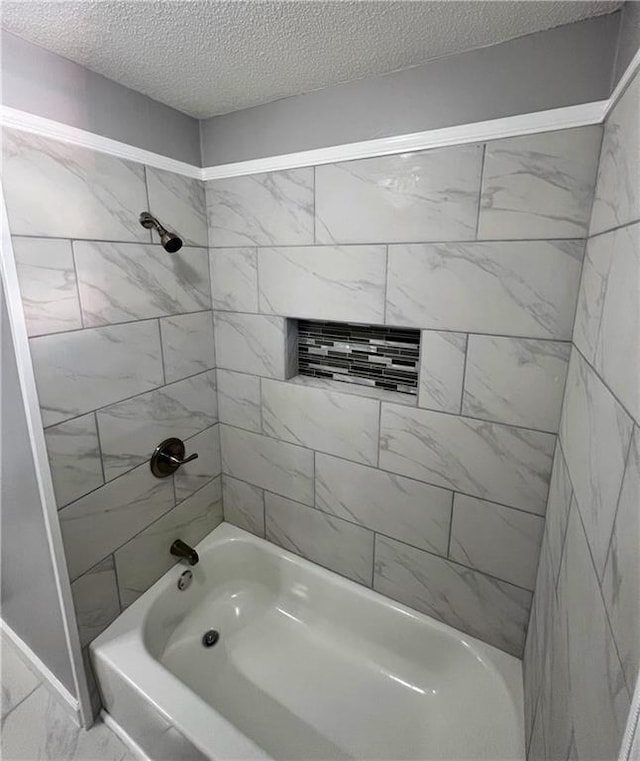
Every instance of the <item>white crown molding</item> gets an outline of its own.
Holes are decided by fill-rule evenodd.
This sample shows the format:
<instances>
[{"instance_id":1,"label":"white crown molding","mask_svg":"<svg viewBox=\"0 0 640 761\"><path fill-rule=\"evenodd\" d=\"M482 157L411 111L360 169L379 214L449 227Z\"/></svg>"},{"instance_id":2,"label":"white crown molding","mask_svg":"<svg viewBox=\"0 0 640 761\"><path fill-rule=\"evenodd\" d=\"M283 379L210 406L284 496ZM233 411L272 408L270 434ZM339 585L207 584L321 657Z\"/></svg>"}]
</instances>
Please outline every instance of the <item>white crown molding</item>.
<instances>
[{"instance_id":1,"label":"white crown molding","mask_svg":"<svg viewBox=\"0 0 640 761\"><path fill-rule=\"evenodd\" d=\"M203 168L183 162L58 122L5 106L0 109L0 124L12 128L75 145L200 180L211 180L396 154L473 143L602 123L622 95L640 67L640 49L633 58L608 99L570 106L407 134L388 137Z\"/></svg>"},{"instance_id":2,"label":"white crown molding","mask_svg":"<svg viewBox=\"0 0 640 761\"><path fill-rule=\"evenodd\" d=\"M584 104L437 129L421 132L395 136L253 160L205 168L202 171L204 181L264 172L361 159L485 141L596 124L602 122L608 101L597 101Z\"/></svg>"},{"instance_id":3,"label":"white crown molding","mask_svg":"<svg viewBox=\"0 0 640 761\"><path fill-rule=\"evenodd\" d=\"M74 145L200 180L211 180L396 154L485 141L602 123L609 107L609 101L597 101L589 103L437 129L322 148L204 168L198 167L48 119L4 106L0 112L0 123L4 126Z\"/></svg>"},{"instance_id":4,"label":"white crown molding","mask_svg":"<svg viewBox=\"0 0 640 761\"><path fill-rule=\"evenodd\" d=\"M0 122L4 127L11 128L85 148L152 167L165 170L196 179L202 179L202 168L180 161L87 131L3 105L0 111Z\"/></svg>"}]
</instances>

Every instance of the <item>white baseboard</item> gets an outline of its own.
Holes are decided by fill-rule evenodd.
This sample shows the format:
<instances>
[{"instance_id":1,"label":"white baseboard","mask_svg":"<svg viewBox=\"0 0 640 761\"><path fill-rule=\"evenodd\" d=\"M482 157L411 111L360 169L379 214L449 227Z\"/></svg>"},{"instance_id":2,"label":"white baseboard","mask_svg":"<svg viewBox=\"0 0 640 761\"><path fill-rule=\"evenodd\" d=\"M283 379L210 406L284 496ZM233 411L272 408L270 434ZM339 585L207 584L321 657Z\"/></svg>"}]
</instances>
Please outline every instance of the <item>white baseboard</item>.
<instances>
[{"instance_id":1,"label":"white baseboard","mask_svg":"<svg viewBox=\"0 0 640 761\"><path fill-rule=\"evenodd\" d=\"M82 726L78 701L34 652L13 630L4 620L0 619L0 630L13 645L28 669L39 679L48 686L51 691L60 699L61 704L68 712L78 726Z\"/></svg>"}]
</instances>

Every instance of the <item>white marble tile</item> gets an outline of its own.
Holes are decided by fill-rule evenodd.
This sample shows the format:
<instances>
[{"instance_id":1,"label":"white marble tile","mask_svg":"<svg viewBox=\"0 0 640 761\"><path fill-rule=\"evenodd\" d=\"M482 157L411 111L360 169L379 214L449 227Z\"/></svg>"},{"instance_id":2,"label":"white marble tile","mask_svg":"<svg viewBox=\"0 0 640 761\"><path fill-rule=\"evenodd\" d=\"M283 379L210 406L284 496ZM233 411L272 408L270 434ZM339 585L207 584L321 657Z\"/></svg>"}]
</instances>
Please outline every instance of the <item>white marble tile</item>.
<instances>
[{"instance_id":1,"label":"white marble tile","mask_svg":"<svg viewBox=\"0 0 640 761\"><path fill-rule=\"evenodd\" d=\"M104 483L96 423L94 413L49 428L45 432L45 436L57 505L60 508L98 487Z\"/></svg>"},{"instance_id":2,"label":"white marble tile","mask_svg":"<svg viewBox=\"0 0 640 761\"><path fill-rule=\"evenodd\" d=\"M219 310L258 313L258 273L256 249L252 247L244 248L227 248L209 249L212 302L214 309Z\"/></svg>"},{"instance_id":3,"label":"white marble tile","mask_svg":"<svg viewBox=\"0 0 640 761\"><path fill-rule=\"evenodd\" d=\"M162 318L160 322L164 369L166 382L170 383L215 367L215 351L212 312L206 312L180 315Z\"/></svg>"},{"instance_id":4,"label":"white marble tile","mask_svg":"<svg viewBox=\"0 0 640 761\"><path fill-rule=\"evenodd\" d=\"M575 349L570 361L560 434L562 446L598 574L601 579L615 515L615 509L622 481L626 457L632 432L632 421Z\"/></svg>"},{"instance_id":5,"label":"white marble tile","mask_svg":"<svg viewBox=\"0 0 640 761\"><path fill-rule=\"evenodd\" d=\"M327 515L319 511L288 499L266 492L265 497L266 536L269 540L318 564L360 583L371 586L373 563L373 533L363 528Z\"/></svg>"},{"instance_id":6,"label":"white marble tile","mask_svg":"<svg viewBox=\"0 0 640 761\"><path fill-rule=\"evenodd\" d=\"M146 173L150 212L159 219L163 226L177 233L186 245L207 246L208 242L206 207L204 183L196 179L147 166Z\"/></svg>"},{"instance_id":7,"label":"white marble tile","mask_svg":"<svg viewBox=\"0 0 640 761\"><path fill-rule=\"evenodd\" d=\"M109 556L74 581L71 587L78 625L81 647L87 645L104 630L120 613L120 605L113 556Z\"/></svg>"},{"instance_id":8,"label":"white marble tile","mask_svg":"<svg viewBox=\"0 0 640 761\"><path fill-rule=\"evenodd\" d=\"M115 559L121 598L123 606L129 605L175 564L176 558L170 554L170 546L177 537L194 547L199 542L222 521L222 502L221 479L216 478L182 502L128 542L115 553Z\"/></svg>"},{"instance_id":9,"label":"white marble tile","mask_svg":"<svg viewBox=\"0 0 640 761\"><path fill-rule=\"evenodd\" d=\"M214 322L217 364L220 368L284 379L286 366L285 348L286 342L286 324L283 318L267 315L256 315L225 312L215 312Z\"/></svg>"},{"instance_id":10,"label":"white marble tile","mask_svg":"<svg viewBox=\"0 0 640 761\"><path fill-rule=\"evenodd\" d=\"M263 538L265 533L264 506L264 495L263 490L224 474L222 478L223 488L224 520Z\"/></svg>"},{"instance_id":11,"label":"white marble tile","mask_svg":"<svg viewBox=\"0 0 640 761\"><path fill-rule=\"evenodd\" d=\"M262 379L262 409L264 433L278 439L371 465L377 465L380 409L378 401L294 384Z\"/></svg>"},{"instance_id":12,"label":"white marble tile","mask_svg":"<svg viewBox=\"0 0 640 761\"><path fill-rule=\"evenodd\" d=\"M311 505L314 500L314 489L313 480L314 474L313 451L225 425L221 425L222 472L254 485Z\"/></svg>"},{"instance_id":13,"label":"white marble tile","mask_svg":"<svg viewBox=\"0 0 640 761\"><path fill-rule=\"evenodd\" d=\"M549 434L424 410L415 410L405 407L383 403L381 423L380 468L450 489L540 514L544 514L555 437Z\"/></svg>"},{"instance_id":14,"label":"white marble tile","mask_svg":"<svg viewBox=\"0 0 640 761\"><path fill-rule=\"evenodd\" d=\"M559 573L569 510L573 497L573 491L565 460L560 446L556 445L550 483L549 494L545 516L545 542L547 546L548 560L551 566L551 571L554 584L557 584Z\"/></svg>"},{"instance_id":15,"label":"white marble tile","mask_svg":"<svg viewBox=\"0 0 640 761\"><path fill-rule=\"evenodd\" d=\"M478 239L521 239L578 238L586 236L590 215L603 127L594 125L574 129L528 135L489 142L486 147L478 229Z\"/></svg>"},{"instance_id":16,"label":"white marble tile","mask_svg":"<svg viewBox=\"0 0 640 761\"><path fill-rule=\"evenodd\" d=\"M446 556L450 531L452 496L451 492L412 480L322 454L316 454L316 507L323 511L431 552Z\"/></svg>"},{"instance_id":17,"label":"white marble tile","mask_svg":"<svg viewBox=\"0 0 640 761\"><path fill-rule=\"evenodd\" d=\"M415 408L417 399L415 395L401 393L385 389L339 381L327 378L318 378L310 376L298 375L288 379L289 383L331 391L400 404Z\"/></svg>"},{"instance_id":18,"label":"white marble tile","mask_svg":"<svg viewBox=\"0 0 640 761\"><path fill-rule=\"evenodd\" d=\"M2 635L0 658L0 683L1 689L0 716L1 720L40 685L40 681L24 663L12 644L6 636Z\"/></svg>"},{"instance_id":19,"label":"white marble tile","mask_svg":"<svg viewBox=\"0 0 640 761\"><path fill-rule=\"evenodd\" d=\"M171 437L186 439L207 428L217 422L217 407L215 374L213 370L174 383L103 409L97 412L97 418L105 476L108 481L138 465L149 460L156 447L165 439Z\"/></svg>"},{"instance_id":20,"label":"white marble tile","mask_svg":"<svg viewBox=\"0 0 640 761\"><path fill-rule=\"evenodd\" d=\"M619 226L640 218L640 143L637 138L640 127L640 77L637 73L632 82L606 121L593 206L590 229L591 234Z\"/></svg>"},{"instance_id":21,"label":"white marble tile","mask_svg":"<svg viewBox=\"0 0 640 761\"><path fill-rule=\"evenodd\" d=\"M190 455L195 452L199 455L197 459L180 467L174 476L174 480L176 500L180 502L202 487L209 481L220 474L221 468L219 425L215 425L185 441L186 455Z\"/></svg>"},{"instance_id":22,"label":"white marble tile","mask_svg":"<svg viewBox=\"0 0 640 761\"><path fill-rule=\"evenodd\" d=\"M633 690L640 666L640 553L640 533L640 429L636 426L632 440L619 499L615 523L607 558L602 586L603 595L624 671L629 692Z\"/></svg>"},{"instance_id":23,"label":"white marble tile","mask_svg":"<svg viewBox=\"0 0 640 761\"><path fill-rule=\"evenodd\" d=\"M640 223L616 231L603 237L612 238L611 244L613 249L602 308L602 313L595 355L595 366L605 381L637 422L640 422Z\"/></svg>"},{"instance_id":24,"label":"white marble tile","mask_svg":"<svg viewBox=\"0 0 640 761\"><path fill-rule=\"evenodd\" d=\"M175 505L172 479L158 479L152 475L148 465L144 464L66 507L59 514L70 577L73 581Z\"/></svg>"},{"instance_id":25,"label":"white marble tile","mask_svg":"<svg viewBox=\"0 0 640 761\"><path fill-rule=\"evenodd\" d=\"M454 499L449 558L460 563L526 589L533 591L544 524L542 517L456 493Z\"/></svg>"},{"instance_id":26,"label":"white marble tile","mask_svg":"<svg viewBox=\"0 0 640 761\"><path fill-rule=\"evenodd\" d=\"M318 243L352 243L451 240L469 240L475 237L483 146L468 145L414 153L379 157L316 167L316 234Z\"/></svg>"},{"instance_id":27,"label":"white marble tile","mask_svg":"<svg viewBox=\"0 0 640 761\"><path fill-rule=\"evenodd\" d=\"M421 355L418 402L419 407L445 412L460 413L467 344L467 335L462 333L433 331L421 331Z\"/></svg>"},{"instance_id":28,"label":"white marble tile","mask_svg":"<svg viewBox=\"0 0 640 761\"><path fill-rule=\"evenodd\" d=\"M11 233L15 235L29 235L80 239L150 241L150 233L139 224L138 215L147 206L143 167L138 164L76 146L19 131L3 129L3 185Z\"/></svg>"},{"instance_id":29,"label":"white marble tile","mask_svg":"<svg viewBox=\"0 0 640 761\"><path fill-rule=\"evenodd\" d=\"M590 238L587 242L582 275L577 304L573 341L589 362L594 362L597 341L613 252L612 240L614 233Z\"/></svg>"},{"instance_id":30,"label":"white marble tile","mask_svg":"<svg viewBox=\"0 0 640 761\"><path fill-rule=\"evenodd\" d=\"M313 167L281 171L210 181L206 183L206 195L209 230L209 245L213 247L256 245L293 245L313 243L314 230L313 211Z\"/></svg>"},{"instance_id":31,"label":"white marble tile","mask_svg":"<svg viewBox=\"0 0 640 761\"><path fill-rule=\"evenodd\" d=\"M217 387L219 414L219 418L221 422L256 432L262 433L260 386L260 377L226 370L217 369Z\"/></svg>"},{"instance_id":32,"label":"white marble tile","mask_svg":"<svg viewBox=\"0 0 640 761\"><path fill-rule=\"evenodd\" d=\"M207 251L203 248L183 248L177 255L170 255L159 245L75 241L73 245L83 317L86 327L210 309L211 305Z\"/></svg>"},{"instance_id":33,"label":"white marble tile","mask_svg":"<svg viewBox=\"0 0 640 761\"><path fill-rule=\"evenodd\" d=\"M557 432L559 423L570 350L570 344L553 341L470 335L468 345L462 409L464 415L551 432Z\"/></svg>"},{"instance_id":34,"label":"white marble tile","mask_svg":"<svg viewBox=\"0 0 640 761\"><path fill-rule=\"evenodd\" d=\"M66 710L48 689L44 684L35 690L6 720L3 726L2 741L3 758L7 761L33 761L38 758L50 761L132 761L136 757L109 728L99 720L87 731L80 729L69 716Z\"/></svg>"},{"instance_id":35,"label":"white marble tile","mask_svg":"<svg viewBox=\"0 0 640 761\"><path fill-rule=\"evenodd\" d=\"M386 323L392 325L500 334L538 338L571 339L575 306L577 297L584 244L580 241L562 241L537 241L452 243L389 246L389 256Z\"/></svg>"},{"instance_id":36,"label":"white marble tile","mask_svg":"<svg viewBox=\"0 0 640 761\"><path fill-rule=\"evenodd\" d=\"M596 575L578 511L571 509L569 517L565 553L558 588L559 609L567 616L567 633L569 646L570 710L573 719L576 747L579 759L602 759L617 758L630 702L602 599Z\"/></svg>"},{"instance_id":37,"label":"white marble tile","mask_svg":"<svg viewBox=\"0 0 640 761\"><path fill-rule=\"evenodd\" d=\"M34 338L30 340L31 353L44 425L48 426L161 385L163 381L162 363L158 325L154 320L139 323L107 327Z\"/></svg>"},{"instance_id":38,"label":"white marble tile","mask_svg":"<svg viewBox=\"0 0 640 761\"><path fill-rule=\"evenodd\" d=\"M258 256L260 299L260 312L296 317L350 321L380 324L384 322L386 262L386 245L374 246L315 246L259 249Z\"/></svg>"},{"instance_id":39,"label":"white marble tile","mask_svg":"<svg viewBox=\"0 0 640 761\"><path fill-rule=\"evenodd\" d=\"M374 589L379 592L498 647L516 656L521 657L532 594L527 591L484 575L447 560L384 537L376 535Z\"/></svg>"},{"instance_id":40,"label":"white marble tile","mask_svg":"<svg viewBox=\"0 0 640 761\"><path fill-rule=\"evenodd\" d=\"M14 237L12 242L28 334L32 336L82 328L80 308L72 250L70 241L39 238L26 238Z\"/></svg>"}]
</instances>

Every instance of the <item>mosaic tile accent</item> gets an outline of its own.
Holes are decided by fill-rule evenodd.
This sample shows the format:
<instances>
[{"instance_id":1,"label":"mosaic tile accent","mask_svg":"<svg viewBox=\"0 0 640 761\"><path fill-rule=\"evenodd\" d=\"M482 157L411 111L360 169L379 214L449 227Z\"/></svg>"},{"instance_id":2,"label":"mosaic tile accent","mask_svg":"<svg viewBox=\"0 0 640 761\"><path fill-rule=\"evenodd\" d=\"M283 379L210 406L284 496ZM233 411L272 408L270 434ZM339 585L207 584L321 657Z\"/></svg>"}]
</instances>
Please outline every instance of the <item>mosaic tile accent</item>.
<instances>
[{"instance_id":1,"label":"mosaic tile accent","mask_svg":"<svg viewBox=\"0 0 640 761\"><path fill-rule=\"evenodd\" d=\"M420 359L420 330L330 322L298 320L298 372L303 375L334 380L416 395L418 384L418 370Z\"/></svg>"}]
</instances>

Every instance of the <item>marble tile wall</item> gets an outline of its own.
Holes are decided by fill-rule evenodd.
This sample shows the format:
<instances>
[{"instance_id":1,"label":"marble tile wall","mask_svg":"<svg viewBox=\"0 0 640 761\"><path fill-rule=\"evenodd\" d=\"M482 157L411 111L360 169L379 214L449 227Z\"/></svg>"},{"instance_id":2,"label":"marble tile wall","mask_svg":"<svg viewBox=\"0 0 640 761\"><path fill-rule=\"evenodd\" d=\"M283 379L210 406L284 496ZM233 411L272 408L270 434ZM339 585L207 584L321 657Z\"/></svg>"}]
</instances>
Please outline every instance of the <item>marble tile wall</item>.
<instances>
[{"instance_id":1,"label":"marble tile wall","mask_svg":"<svg viewBox=\"0 0 640 761\"><path fill-rule=\"evenodd\" d=\"M563 759L617 759L640 666L640 318L640 121L640 78L637 74L605 123L605 127L573 335L573 344L552 473L545 528L524 659L526 736L530 761Z\"/></svg>"},{"instance_id":2,"label":"marble tile wall","mask_svg":"<svg viewBox=\"0 0 640 761\"><path fill-rule=\"evenodd\" d=\"M602 130L596 126L481 144L215 181L206 184L221 439L222 485L225 519L518 655L523 653L558 429ZM294 318L409 327L421 330L421 356L418 397L300 376L291 362Z\"/></svg>"},{"instance_id":3,"label":"marble tile wall","mask_svg":"<svg viewBox=\"0 0 640 761\"><path fill-rule=\"evenodd\" d=\"M195 544L222 520L222 483L206 204L203 183L94 152L5 129L3 183L63 539L83 648L172 565L169 546L176 537ZM147 463L156 445L169 436L184 438L188 452L198 451L200 457L166 480L154 478ZM185 245L178 255L170 256L138 221L139 213L148 209L183 237Z\"/></svg>"}]
</instances>

